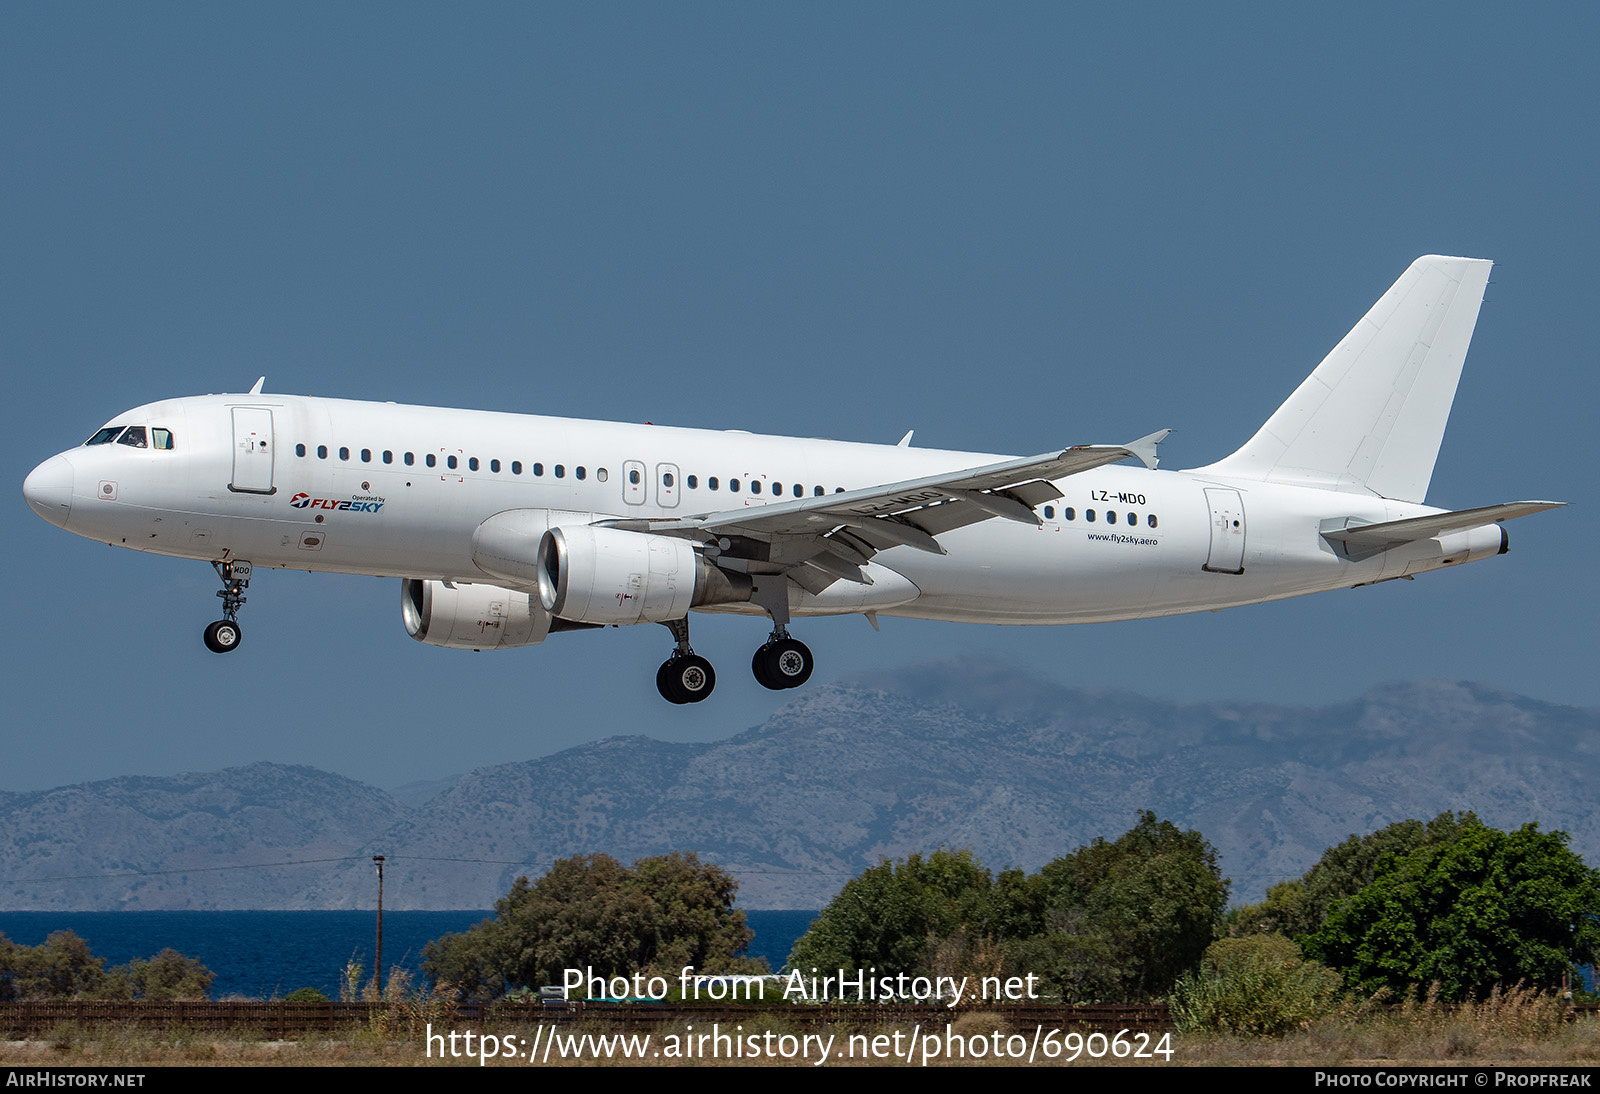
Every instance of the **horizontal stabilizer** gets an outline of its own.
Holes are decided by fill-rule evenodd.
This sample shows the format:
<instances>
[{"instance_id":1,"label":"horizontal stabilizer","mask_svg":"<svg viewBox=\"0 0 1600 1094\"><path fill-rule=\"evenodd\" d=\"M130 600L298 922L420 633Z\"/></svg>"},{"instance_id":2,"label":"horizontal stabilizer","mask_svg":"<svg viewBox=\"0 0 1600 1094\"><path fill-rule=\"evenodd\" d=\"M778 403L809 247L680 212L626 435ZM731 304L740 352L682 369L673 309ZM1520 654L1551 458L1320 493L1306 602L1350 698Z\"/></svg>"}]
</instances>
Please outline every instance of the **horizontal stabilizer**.
<instances>
[{"instance_id":1,"label":"horizontal stabilizer","mask_svg":"<svg viewBox=\"0 0 1600 1094\"><path fill-rule=\"evenodd\" d=\"M1393 546L1499 522L1529 514L1563 506L1568 503L1547 501L1521 501L1373 524L1347 524L1341 527L1324 527L1321 534L1327 539L1341 542L1351 546L1380 550Z\"/></svg>"}]
</instances>

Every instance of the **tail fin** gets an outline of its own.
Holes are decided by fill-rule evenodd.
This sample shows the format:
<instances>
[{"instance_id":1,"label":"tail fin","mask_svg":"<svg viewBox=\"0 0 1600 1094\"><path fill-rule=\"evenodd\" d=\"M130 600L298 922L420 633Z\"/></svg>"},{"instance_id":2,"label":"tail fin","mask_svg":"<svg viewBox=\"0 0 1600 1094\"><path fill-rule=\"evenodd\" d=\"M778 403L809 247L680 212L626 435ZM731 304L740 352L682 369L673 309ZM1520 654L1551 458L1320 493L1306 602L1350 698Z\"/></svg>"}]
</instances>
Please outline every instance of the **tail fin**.
<instances>
[{"instance_id":1,"label":"tail fin","mask_svg":"<svg viewBox=\"0 0 1600 1094\"><path fill-rule=\"evenodd\" d=\"M1421 503L1425 498L1492 264L1488 260L1427 256L1419 257L1245 445L1222 461L1197 470L1223 476L1376 494L1389 499Z\"/></svg>"}]
</instances>

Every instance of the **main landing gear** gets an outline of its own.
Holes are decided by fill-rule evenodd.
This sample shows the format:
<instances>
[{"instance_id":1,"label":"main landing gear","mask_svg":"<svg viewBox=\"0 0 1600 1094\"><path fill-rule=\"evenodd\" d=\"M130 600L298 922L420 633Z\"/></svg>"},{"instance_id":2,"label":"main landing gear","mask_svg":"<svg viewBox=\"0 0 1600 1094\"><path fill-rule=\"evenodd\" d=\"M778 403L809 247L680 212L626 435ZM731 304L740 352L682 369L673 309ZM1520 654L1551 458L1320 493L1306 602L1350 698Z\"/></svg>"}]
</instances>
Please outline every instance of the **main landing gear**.
<instances>
[{"instance_id":1,"label":"main landing gear","mask_svg":"<svg viewBox=\"0 0 1600 1094\"><path fill-rule=\"evenodd\" d=\"M709 697L715 686L715 672L708 660L692 652L688 636L688 619L664 621L678 643L673 655L658 668L656 681L660 694L671 703L678 704L698 703Z\"/></svg>"},{"instance_id":2,"label":"main landing gear","mask_svg":"<svg viewBox=\"0 0 1600 1094\"><path fill-rule=\"evenodd\" d=\"M248 586L251 573L251 564L246 561L213 561L212 565L224 587L215 594L223 600L223 618L208 625L203 634L207 648L216 653L227 653L237 648L242 637L242 632L237 620L238 609L247 601L242 591Z\"/></svg>"},{"instance_id":3,"label":"main landing gear","mask_svg":"<svg viewBox=\"0 0 1600 1094\"><path fill-rule=\"evenodd\" d=\"M814 658L806 645L788 635L786 628L779 624L774 630L766 643L755 651L752 661L752 672L761 685L771 690L782 690L801 686L809 679L814 668Z\"/></svg>"},{"instance_id":4,"label":"main landing gear","mask_svg":"<svg viewBox=\"0 0 1600 1094\"><path fill-rule=\"evenodd\" d=\"M698 703L709 697L715 687L716 675L710 661L694 653L689 645L687 619L664 621L678 643L672 656L658 668L656 682L660 694L672 704ZM810 679L814 666L814 659L808 647L788 635L786 628L777 625L766 643L757 650L752 659L752 669L757 681L770 690L781 690L798 687Z\"/></svg>"}]
</instances>

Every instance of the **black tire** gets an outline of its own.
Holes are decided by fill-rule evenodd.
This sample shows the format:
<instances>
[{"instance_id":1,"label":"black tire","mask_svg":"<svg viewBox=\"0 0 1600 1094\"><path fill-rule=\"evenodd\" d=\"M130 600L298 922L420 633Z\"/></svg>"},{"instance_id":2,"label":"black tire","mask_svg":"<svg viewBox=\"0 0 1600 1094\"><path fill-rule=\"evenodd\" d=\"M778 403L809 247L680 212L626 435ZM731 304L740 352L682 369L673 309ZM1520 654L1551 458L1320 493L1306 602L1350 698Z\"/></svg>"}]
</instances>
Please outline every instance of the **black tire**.
<instances>
[{"instance_id":1,"label":"black tire","mask_svg":"<svg viewBox=\"0 0 1600 1094\"><path fill-rule=\"evenodd\" d=\"M677 689L673 680L673 661L669 660L661 665L657 670L656 682L659 692L664 699L676 705L681 705L688 701Z\"/></svg>"},{"instance_id":2,"label":"black tire","mask_svg":"<svg viewBox=\"0 0 1600 1094\"><path fill-rule=\"evenodd\" d=\"M814 668L814 659L808 648L802 643L790 637L768 643L757 650L752 660L752 669L757 681L770 690L782 690L799 687L809 679Z\"/></svg>"},{"instance_id":3,"label":"black tire","mask_svg":"<svg viewBox=\"0 0 1600 1094\"><path fill-rule=\"evenodd\" d=\"M208 625L204 632L204 641L208 649L215 653L227 653L236 650L242 638L242 632L237 622L228 620L219 620Z\"/></svg>"},{"instance_id":4,"label":"black tire","mask_svg":"<svg viewBox=\"0 0 1600 1094\"><path fill-rule=\"evenodd\" d=\"M752 672L759 684L770 690L782 690L785 686L771 675L771 667L769 661L769 646L764 645L756 650L752 658Z\"/></svg>"}]
</instances>

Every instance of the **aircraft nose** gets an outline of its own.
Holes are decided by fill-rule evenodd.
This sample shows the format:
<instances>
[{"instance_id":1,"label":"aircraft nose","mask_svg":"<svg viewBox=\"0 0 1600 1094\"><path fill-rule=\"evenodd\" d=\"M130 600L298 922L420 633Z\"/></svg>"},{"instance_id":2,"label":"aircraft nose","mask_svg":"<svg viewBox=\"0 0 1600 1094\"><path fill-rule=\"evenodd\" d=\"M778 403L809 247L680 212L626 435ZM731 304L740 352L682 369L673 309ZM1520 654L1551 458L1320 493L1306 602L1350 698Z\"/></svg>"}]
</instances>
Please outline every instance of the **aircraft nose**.
<instances>
[{"instance_id":1,"label":"aircraft nose","mask_svg":"<svg viewBox=\"0 0 1600 1094\"><path fill-rule=\"evenodd\" d=\"M23 486L23 493L30 508L47 522L64 528L69 517L73 493L74 468L64 455L56 455L43 462L28 475Z\"/></svg>"}]
</instances>

